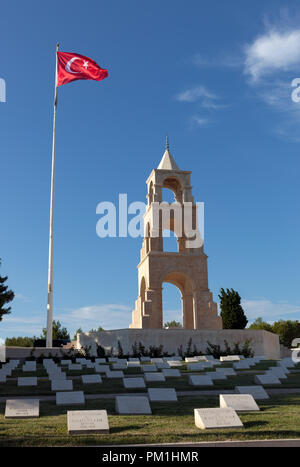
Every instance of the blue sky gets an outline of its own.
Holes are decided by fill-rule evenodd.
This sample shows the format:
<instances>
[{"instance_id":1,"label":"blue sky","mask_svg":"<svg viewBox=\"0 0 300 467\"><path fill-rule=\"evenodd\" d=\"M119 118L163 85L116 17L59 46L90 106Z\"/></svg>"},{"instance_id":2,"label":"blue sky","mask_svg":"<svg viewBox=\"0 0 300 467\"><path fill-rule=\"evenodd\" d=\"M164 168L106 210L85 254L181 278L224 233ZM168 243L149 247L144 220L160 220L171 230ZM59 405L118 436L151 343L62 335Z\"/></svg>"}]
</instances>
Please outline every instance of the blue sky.
<instances>
[{"instance_id":1,"label":"blue sky","mask_svg":"<svg viewBox=\"0 0 300 467\"><path fill-rule=\"evenodd\" d=\"M145 201L146 191L145 181L153 168L157 167L164 151L165 134L169 135L171 152L181 170L191 170L194 199L205 203L205 250L208 255L209 285L217 302L220 287L239 290L249 322L260 316L269 321L280 319L300 319L299 273L299 234L300 104L291 101L292 80L300 76L300 19L297 2L272 0L261 2L178 0L142 2L135 0L40 2L30 0L26 2L12 1L2 7L0 20L1 58L0 78L6 81L6 103L0 102L0 155L1 159L0 206L0 256L2 260L1 274L9 276L8 284L16 293L11 312L0 324L0 337L20 335L39 335L46 318L50 180L55 54L55 43L60 41L60 50L89 56L109 71L109 77L102 82L79 81L60 87L57 118L57 156L55 198L54 316L73 333L79 326L85 331L100 325L107 329L128 327L137 294L137 267L142 240L130 238L99 238L96 234L96 205L102 201L117 202L119 193L128 193L128 202ZM180 318L180 295L172 285L166 285L164 292L164 320Z\"/></svg>"}]
</instances>

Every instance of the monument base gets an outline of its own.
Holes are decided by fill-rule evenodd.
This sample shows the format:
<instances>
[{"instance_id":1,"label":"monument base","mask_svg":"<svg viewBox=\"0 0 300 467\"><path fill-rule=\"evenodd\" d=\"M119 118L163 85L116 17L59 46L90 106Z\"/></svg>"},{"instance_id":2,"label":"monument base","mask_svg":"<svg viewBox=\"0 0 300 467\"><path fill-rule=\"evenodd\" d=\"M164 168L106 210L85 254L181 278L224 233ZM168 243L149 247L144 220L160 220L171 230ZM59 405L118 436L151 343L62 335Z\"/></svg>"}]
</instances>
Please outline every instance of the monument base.
<instances>
[{"instance_id":1,"label":"monument base","mask_svg":"<svg viewBox=\"0 0 300 467\"><path fill-rule=\"evenodd\" d=\"M221 349L225 349L225 340L233 350L234 345L238 343L240 348L244 345L246 341L250 341L249 346L255 356L264 356L270 359L280 359L280 351L279 336L270 332L263 330L201 330L175 329L128 329L110 330L99 332L83 333L77 334L77 348L90 348L91 355L97 355L97 345L103 347L107 354L118 355L118 342L119 342L125 355L133 355L133 346L141 344L148 350L150 346L158 347L163 346L161 351L173 355L178 355L181 347L184 353L185 352L191 338L192 340L192 346L191 351L196 345L197 350L203 354L207 353L208 342L215 345L219 345Z\"/></svg>"}]
</instances>

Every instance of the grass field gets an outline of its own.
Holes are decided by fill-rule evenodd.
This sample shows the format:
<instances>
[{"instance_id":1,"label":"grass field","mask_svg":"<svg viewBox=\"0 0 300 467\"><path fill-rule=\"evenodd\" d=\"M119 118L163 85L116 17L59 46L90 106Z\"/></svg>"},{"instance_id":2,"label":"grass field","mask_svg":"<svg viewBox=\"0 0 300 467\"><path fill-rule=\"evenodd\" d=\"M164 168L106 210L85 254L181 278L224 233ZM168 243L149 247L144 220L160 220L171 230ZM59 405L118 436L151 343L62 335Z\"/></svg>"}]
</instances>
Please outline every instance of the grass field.
<instances>
[{"instance_id":1,"label":"grass field","mask_svg":"<svg viewBox=\"0 0 300 467\"><path fill-rule=\"evenodd\" d=\"M57 407L54 402L40 402L40 419L16 420L5 420L3 415L4 409L4 404L0 404L0 446L78 446L93 445L143 443L188 442L216 440L243 440L285 438L300 438L300 395L287 395L289 396L273 397L269 400L259 402L260 412L238 414L244 424L244 429L200 430L194 424L193 408L214 407L219 407L219 401L217 396L203 397L179 397L178 403L151 403L153 415L143 416L122 416L115 414L114 399L96 400L87 400L85 406L67 407ZM110 435L91 435L69 436L67 432L67 410L79 410L106 409L109 417Z\"/></svg>"},{"instance_id":2,"label":"grass field","mask_svg":"<svg viewBox=\"0 0 300 467\"><path fill-rule=\"evenodd\" d=\"M85 406L56 406L55 401L40 401L40 419L14 420L4 418L5 403L0 403L0 446L85 446L89 445L187 442L225 440L244 440L286 438L300 438L300 394L276 395L265 401L258 401L261 411L257 412L238 414L245 426L241 429L201 430L194 425L194 408L219 407L219 397L214 395L198 396L192 394L188 396L179 396L177 403L151 403L152 415L144 416L120 416L115 411L115 402L113 396L104 399L86 400ZM11 378L7 378L7 384L0 383L0 397L24 396L31 396L37 398L43 395L56 395L51 390L51 382L44 379L47 375L42 366L38 365L36 373L23 373L20 368L14 371ZM88 435L70 436L67 432L67 418L66 414L68 410L91 410L106 409L109 417L110 435ZM172 387L179 391L196 391L200 389L212 390L233 389L238 385L254 385L254 372L242 371L236 376L230 376L225 380L215 380L213 388L198 388L188 384L187 366L183 364L181 378L167 378L165 383L147 383L147 387ZM103 384L83 385L80 378L73 378L73 390L83 390L85 394L104 394L108 395L148 391L140 389L125 390L121 379L108 379L103 377ZM268 387L289 388L300 388L300 372L288 374L288 380L282 380L282 385ZM38 387L17 387L17 376L38 376ZM275 361L264 361L250 369L259 374L274 365ZM94 373L94 369L85 369L81 371L67 371L68 377ZM126 375L142 375L140 368L131 368L123 372ZM232 367L231 362L221 366ZM192 374L202 373L198 371Z\"/></svg>"}]
</instances>

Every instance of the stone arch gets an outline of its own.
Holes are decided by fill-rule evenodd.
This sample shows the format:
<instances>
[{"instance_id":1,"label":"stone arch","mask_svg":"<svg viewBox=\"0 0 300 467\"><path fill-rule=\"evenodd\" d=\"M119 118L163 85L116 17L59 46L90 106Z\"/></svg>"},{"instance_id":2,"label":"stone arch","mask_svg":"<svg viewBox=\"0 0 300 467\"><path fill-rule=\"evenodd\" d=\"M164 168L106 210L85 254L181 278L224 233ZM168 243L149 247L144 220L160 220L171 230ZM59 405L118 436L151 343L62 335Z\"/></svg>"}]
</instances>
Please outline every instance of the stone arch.
<instances>
[{"instance_id":1,"label":"stone arch","mask_svg":"<svg viewBox=\"0 0 300 467\"><path fill-rule=\"evenodd\" d=\"M170 283L176 286L180 290L182 302L182 320L183 328L188 329L195 329L195 321L194 298L194 280L190 276L185 273L177 271L167 273L162 279L161 282L161 288L164 282ZM162 312L163 315L163 309Z\"/></svg>"},{"instance_id":2,"label":"stone arch","mask_svg":"<svg viewBox=\"0 0 300 467\"><path fill-rule=\"evenodd\" d=\"M180 181L177 177L173 176L168 176L163 180L162 187L165 188L169 189L172 191L174 195L175 201L182 203L183 201L183 190L182 185Z\"/></svg>"},{"instance_id":3,"label":"stone arch","mask_svg":"<svg viewBox=\"0 0 300 467\"><path fill-rule=\"evenodd\" d=\"M145 232L146 248L146 255L149 252L150 248L150 232L151 234L150 228L150 224L148 221L145 228Z\"/></svg>"},{"instance_id":4,"label":"stone arch","mask_svg":"<svg viewBox=\"0 0 300 467\"><path fill-rule=\"evenodd\" d=\"M141 302L144 303L146 295L146 281L144 276L143 276L140 283L140 294Z\"/></svg>"},{"instance_id":5,"label":"stone arch","mask_svg":"<svg viewBox=\"0 0 300 467\"><path fill-rule=\"evenodd\" d=\"M153 181L151 181L149 186L148 197L149 204L151 204L153 201Z\"/></svg>"}]
</instances>

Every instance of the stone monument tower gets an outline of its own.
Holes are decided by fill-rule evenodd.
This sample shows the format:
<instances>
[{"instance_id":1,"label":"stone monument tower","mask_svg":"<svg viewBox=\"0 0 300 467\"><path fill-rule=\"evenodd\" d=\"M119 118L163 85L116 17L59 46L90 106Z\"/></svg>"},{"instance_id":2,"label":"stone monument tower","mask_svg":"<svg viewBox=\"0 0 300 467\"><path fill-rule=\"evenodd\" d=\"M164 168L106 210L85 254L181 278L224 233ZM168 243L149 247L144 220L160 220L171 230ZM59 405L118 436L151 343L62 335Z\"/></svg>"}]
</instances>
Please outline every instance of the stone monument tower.
<instances>
[{"instance_id":1,"label":"stone monument tower","mask_svg":"<svg viewBox=\"0 0 300 467\"><path fill-rule=\"evenodd\" d=\"M148 191L148 204L144 218L145 234L141 251L141 258L138 268L138 277L139 295L136 301L135 309L132 314L132 322L129 328L158 329L163 328L162 297L162 283L167 282L178 287L181 293L182 303L182 320L184 329L206 330L211 329L222 329L222 320L217 313L217 306L208 287L207 256L204 252L203 244L197 222L197 208L192 195L192 188L190 184L190 171L183 171L179 169L169 150L168 139L166 149L158 168L152 171L147 181ZM163 248L163 229L173 231L177 238L178 252L165 252ZM162 188L169 188L174 194L174 203L162 203Z\"/></svg>"}]
</instances>

